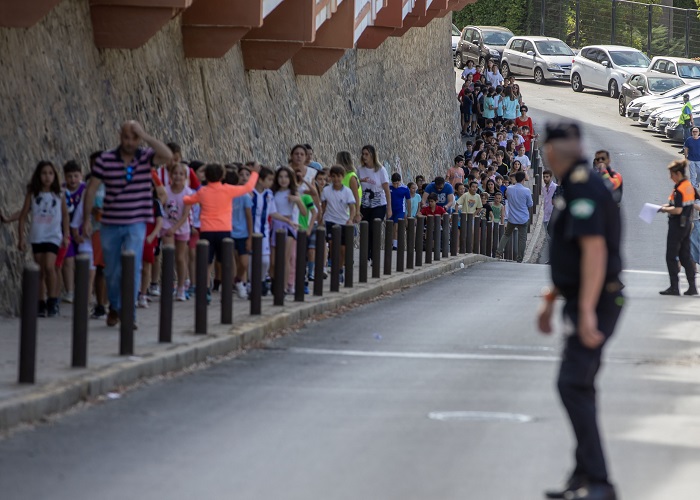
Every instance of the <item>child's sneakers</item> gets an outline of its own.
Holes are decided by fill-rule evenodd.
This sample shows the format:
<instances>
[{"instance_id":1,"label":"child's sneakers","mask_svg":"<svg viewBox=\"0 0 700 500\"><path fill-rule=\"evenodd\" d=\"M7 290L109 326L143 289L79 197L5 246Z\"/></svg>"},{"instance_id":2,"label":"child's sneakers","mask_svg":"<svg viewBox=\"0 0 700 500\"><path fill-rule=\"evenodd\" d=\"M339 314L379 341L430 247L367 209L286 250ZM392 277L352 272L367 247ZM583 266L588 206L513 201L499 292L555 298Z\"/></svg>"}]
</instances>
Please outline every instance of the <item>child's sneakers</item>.
<instances>
[{"instance_id":1,"label":"child's sneakers","mask_svg":"<svg viewBox=\"0 0 700 500\"><path fill-rule=\"evenodd\" d=\"M240 282L236 283L235 288L239 298L243 299L247 299L248 297L248 292L247 292L245 284L243 282Z\"/></svg>"},{"instance_id":2,"label":"child's sneakers","mask_svg":"<svg viewBox=\"0 0 700 500\"><path fill-rule=\"evenodd\" d=\"M138 296L137 307L142 308L148 308L149 306L148 301L145 294L141 293L140 292Z\"/></svg>"},{"instance_id":3,"label":"child's sneakers","mask_svg":"<svg viewBox=\"0 0 700 500\"><path fill-rule=\"evenodd\" d=\"M188 299L186 292L184 287L178 287L176 296L176 300L182 302L187 301Z\"/></svg>"},{"instance_id":4,"label":"child's sneakers","mask_svg":"<svg viewBox=\"0 0 700 500\"><path fill-rule=\"evenodd\" d=\"M159 297L161 294L160 286L156 283L152 283L149 287L147 293L147 294L155 297Z\"/></svg>"},{"instance_id":5,"label":"child's sneakers","mask_svg":"<svg viewBox=\"0 0 700 500\"><path fill-rule=\"evenodd\" d=\"M72 292L65 292L62 296L61 298L62 302L72 304L74 300L74 293Z\"/></svg>"},{"instance_id":6,"label":"child's sneakers","mask_svg":"<svg viewBox=\"0 0 700 500\"><path fill-rule=\"evenodd\" d=\"M42 300L39 301L38 313L38 317L42 317L43 318L47 316L47 306L46 301Z\"/></svg>"},{"instance_id":7,"label":"child's sneakers","mask_svg":"<svg viewBox=\"0 0 700 500\"><path fill-rule=\"evenodd\" d=\"M55 317L59 316L59 306L58 299L56 298L49 298L47 301L46 305L47 313L47 317Z\"/></svg>"},{"instance_id":8,"label":"child's sneakers","mask_svg":"<svg viewBox=\"0 0 700 500\"><path fill-rule=\"evenodd\" d=\"M105 318L107 313L106 312L105 308L103 305L97 304L94 308L92 313L90 317L92 319L101 319Z\"/></svg>"}]
</instances>

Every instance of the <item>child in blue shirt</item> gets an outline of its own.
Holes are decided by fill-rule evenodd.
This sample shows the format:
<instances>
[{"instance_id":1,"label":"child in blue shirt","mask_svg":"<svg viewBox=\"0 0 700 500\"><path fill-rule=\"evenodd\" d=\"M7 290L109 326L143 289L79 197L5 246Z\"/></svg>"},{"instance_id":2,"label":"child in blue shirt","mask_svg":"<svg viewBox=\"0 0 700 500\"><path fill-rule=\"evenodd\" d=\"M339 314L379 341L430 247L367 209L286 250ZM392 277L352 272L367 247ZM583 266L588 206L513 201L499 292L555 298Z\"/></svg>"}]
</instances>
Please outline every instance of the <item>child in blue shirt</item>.
<instances>
[{"instance_id":1,"label":"child in blue shirt","mask_svg":"<svg viewBox=\"0 0 700 500\"><path fill-rule=\"evenodd\" d=\"M411 194L409 188L402 184L401 174L397 173L393 173L391 179L392 183L390 187L392 210L392 214L391 219L394 223L393 230L393 248L397 249L398 220L406 218L406 212L411 213Z\"/></svg>"}]
</instances>

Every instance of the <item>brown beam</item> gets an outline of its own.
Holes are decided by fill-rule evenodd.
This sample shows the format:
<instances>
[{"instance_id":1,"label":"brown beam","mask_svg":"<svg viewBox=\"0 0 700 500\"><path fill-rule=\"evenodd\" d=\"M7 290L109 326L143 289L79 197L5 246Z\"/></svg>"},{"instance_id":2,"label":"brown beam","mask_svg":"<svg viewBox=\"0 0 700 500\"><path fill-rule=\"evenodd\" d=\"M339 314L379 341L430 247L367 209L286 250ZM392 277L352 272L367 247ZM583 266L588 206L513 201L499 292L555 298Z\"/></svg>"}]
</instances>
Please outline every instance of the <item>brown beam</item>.
<instances>
[{"instance_id":1,"label":"brown beam","mask_svg":"<svg viewBox=\"0 0 700 500\"><path fill-rule=\"evenodd\" d=\"M357 48L366 49L376 49L397 29L403 28L403 15L402 11L403 5L403 0L388 0L384 7L378 11L374 24L366 28L358 40L357 44Z\"/></svg>"},{"instance_id":2,"label":"brown beam","mask_svg":"<svg viewBox=\"0 0 700 500\"><path fill-rule=\"evenodd\" d=\"M33 26L46 16L61 0L0 0L0 27L19 28L28 28Z\"/></svg>"}]
</instances>

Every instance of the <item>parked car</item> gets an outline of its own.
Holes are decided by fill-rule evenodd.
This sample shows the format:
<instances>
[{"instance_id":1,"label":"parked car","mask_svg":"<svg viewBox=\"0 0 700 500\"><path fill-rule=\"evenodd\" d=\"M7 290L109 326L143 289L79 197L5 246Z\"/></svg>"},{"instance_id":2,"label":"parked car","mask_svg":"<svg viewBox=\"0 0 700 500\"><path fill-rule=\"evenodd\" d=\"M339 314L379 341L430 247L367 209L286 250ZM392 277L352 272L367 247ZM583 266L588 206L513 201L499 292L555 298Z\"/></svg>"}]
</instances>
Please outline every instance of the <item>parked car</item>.
<instances>
[{"instance_id":1,"label":"parked car","mask_svg":"<svg viewBox=\"0 0 700 500\"><path fill-rule=\"evenodd\" d=\"M648 95L636 98L628 103L626 109L626 114L627 118L638 120L643 105L658 103L662 102L667 103L673 102L673 100L684 94L700 89L700 83L695 84L689 84L683 85L659 95Z\"/></svg>"},{"instance_id":2,"label":"parked car","mask_svg":"<svg viewBox=\"0 0 700 500\"><path fill-rule=\"evenodd\" d=\"M626 82L622 85L619 100L619 113L622 117L626 115L627 104L634 99L646 95L659 95L684 85L683 80L676 76L648 71L641 73L631 75Z\"/></svg>"},{"instance_id":3,"label":"parked car","mask_svg":"<svg viewBox=\"0 0 700 500\"><path fill-rule=\"evenodd\" d=\"M700 62L690 59L676 57L656 56L651 60L648 70L656 72L663 73L677 76L683 79L685 83L696 83L700 78Z\"/></svg>"},{"instance_id":4,"label":"parked car","mask_svg":"<svg viewBox=\"0 0 700 500\"><path fill-rule=\"evenodd\" d=\"M532 76L537 84L544 84L548 80L570 80L571 62L574 53L571 48L560 39L540 36L514 36L507 44L503 52L501 62L501 72L504 78L512 74Z\"/></svg>"},{"instance_id":5,"label":"parked car","mask_svg":"<svg viewBox=\"0 0 700 500\"><path fill-rule=\"evenodd\" d=\"M452 55L454 63L456 64L456 56L455 58L458 43L460 39L461 35L461 33L459 29L453 24L452 25L452 33L451 37L452 45Z\"/></svg>"},{"instance_id":6,"label":"parked car","mask_svg":"<svg viewBox=\"0 0 700 500\"><path fill-rule=\"evenodd\" d=\"M477 65L485 65L487 61L492 60L500 64L501 55L506 44L514 35L511 31L504 27L486 26L466 26L463 31L456 50L456 61L457 67L461 69L466 65L467 61L471 60Z\"/></svg>"},{"instance_id":7,"label":"parked car","mask_svg":"<svg viewBox=\"0 0 700 500\"><path fill-rule=\"evenodd\" d=\"M658 115L657 110L662 112L671 109L676 109L680 111L683 105L683 94L688 93L692 104L696 107L696 99L700 99L700 88L697 89L684 92L672 98L656 100L646 103L640 108L638 122L641 125L655 125L652 120L655 120ZM652 119L651 116L656 112L656 116Z\"/></svg>"},{"instance_id":8,"label":"parked car","mask_svg":"<svg viewBox=\"0 0 700 500\"><path fill-rule=\"evenodd\" d=\"M684 140L684 127L678 123L678 117L676 119L670 122L665 128L665 136L669 139L682 143ZM693 111L693 119L694 123L700 123L700 110L697 111Z\"/></svg>"},{"instance_id":9,"label":"parked car","mask_svg":"<svg viewBox=\"0 0 700 500\"><path fill-rule=\"evenodd\" d=\"M586 87L603 91L607 91L610 97L617 99L619 95L619 90L630 75L636 71L641 71L649 67L650 61L648 57L640 51L630 47L611 45L585 46L573 59L571 78L572 89L576 92L582 92Z\"/></svg>"}]
</instances>

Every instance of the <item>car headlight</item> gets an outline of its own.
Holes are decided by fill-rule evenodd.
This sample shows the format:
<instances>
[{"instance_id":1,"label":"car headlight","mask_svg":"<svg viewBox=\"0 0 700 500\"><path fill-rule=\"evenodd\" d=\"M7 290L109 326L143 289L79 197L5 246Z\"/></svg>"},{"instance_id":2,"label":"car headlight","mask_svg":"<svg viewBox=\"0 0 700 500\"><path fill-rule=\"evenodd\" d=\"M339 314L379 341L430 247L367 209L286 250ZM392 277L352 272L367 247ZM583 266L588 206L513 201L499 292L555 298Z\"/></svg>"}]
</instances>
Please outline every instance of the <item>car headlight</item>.
<instances>
[{"instance_id":1,"label":"car headlight","mask_svg":"<svg viewBox=\"0 0 700 500\"><path fill-rule=\"evenodd\" d=\"M498 51L495 49L491 49L493 48L489 49L489 53L494 56L498 56L500 55Z\"/></svg>"},{"instance_id":2,"label":"car headlight","mask_svg":"<svg viewBox=\"0 0 700 500\"><path fill-rule=\"evenodd\" d=\"M620 74L622 78L626 80L627 79L629 75L625 73L622 73Z\"/></svg>"},{"instance_id":3,"label":"car headlight","mask_svg":"<svg viewBox=\"0 0 700 500\"><path fill-rule=\"evenodd\" d=\"M549 63L546 67L550 70L556 71L560 71L562 70L560 65L555 63Z\"/></svg>"}]
</instances>

